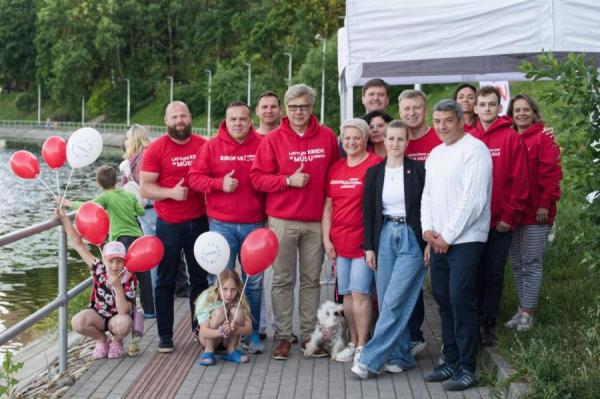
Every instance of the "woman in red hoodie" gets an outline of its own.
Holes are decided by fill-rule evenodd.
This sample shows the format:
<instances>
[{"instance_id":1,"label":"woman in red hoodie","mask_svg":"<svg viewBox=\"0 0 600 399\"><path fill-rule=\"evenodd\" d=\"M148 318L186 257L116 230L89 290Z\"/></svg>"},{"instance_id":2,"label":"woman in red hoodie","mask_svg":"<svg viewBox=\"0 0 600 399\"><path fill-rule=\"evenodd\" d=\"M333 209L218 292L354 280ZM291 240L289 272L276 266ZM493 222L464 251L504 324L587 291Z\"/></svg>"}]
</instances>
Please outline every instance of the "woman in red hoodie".
<instances>
[{"instance_id":1,"label":"woman in red hoodie","mask_svg":"<svg viewBox=\"0 0 600 399\"><path fill-rule=\"evenodd\" d=\"M544 134L544 127L539 110L532 98L526 95L517 95L510 102L507 113L513 120L513 127L517 130L527 147L530 191L526 207L521 217L520 223L514 233L510 250L513 268L513 275L519 300L519 307L517 312L505 325L510 328L515 328L519 331L528 331L534 324L533 314L537 304L542 278L543 258L549 235L556 213L556 203L560 197L560 183L562 176L560 161L560 150L551 136Z\"/></svg>"}]
</instances>

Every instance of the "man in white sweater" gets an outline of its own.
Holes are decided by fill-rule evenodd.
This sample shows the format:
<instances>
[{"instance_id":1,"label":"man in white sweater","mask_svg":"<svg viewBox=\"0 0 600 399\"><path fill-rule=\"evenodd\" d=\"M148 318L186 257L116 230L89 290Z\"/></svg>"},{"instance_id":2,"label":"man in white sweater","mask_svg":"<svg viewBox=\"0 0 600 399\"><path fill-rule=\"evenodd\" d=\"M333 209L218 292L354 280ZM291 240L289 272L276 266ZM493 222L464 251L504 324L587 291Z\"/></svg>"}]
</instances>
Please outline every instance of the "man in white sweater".
<instances>
[{"instance_id":1,"label":"man in white sweater","mask_svg":"<svg viewBox=\"0 0 600 399\"><path fill-rule=\"evenodd\" d=\"M487 147L479 140L465 133L463 129L463 114L461 106L453 100L442 100L435 105L433 112L434 127L443 143L433 150L426 162L426 181L422 199L421 220L424 239L431 245L431 284L434 297L438 304L442 325L442 337L444 362L424 377L427 382L439 382L449 380L444 384L447 390L457 391L467 389L475 384L478 324L476 301L476 281L477 269L489 231L492 178L492 161Z\"/></svg>"}]
</instances>

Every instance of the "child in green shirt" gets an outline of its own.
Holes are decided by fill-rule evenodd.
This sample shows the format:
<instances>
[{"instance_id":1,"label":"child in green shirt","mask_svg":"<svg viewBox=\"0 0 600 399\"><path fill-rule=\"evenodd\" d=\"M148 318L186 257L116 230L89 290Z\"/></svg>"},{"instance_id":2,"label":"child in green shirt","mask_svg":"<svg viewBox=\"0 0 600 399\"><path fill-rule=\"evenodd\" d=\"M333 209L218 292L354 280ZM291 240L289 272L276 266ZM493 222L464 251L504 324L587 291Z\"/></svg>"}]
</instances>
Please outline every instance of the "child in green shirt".
<instances>
[{"instance_id":1,"label":"child in green shirt","mask_svg":"<svg viewBox=\"0 0 600 399\"><path fill-rule=\"evenodd\" d=\"M120 241L128 248L131 243L137 238L142 236L142 231L136 217L144 215L145 211L134 195L120 188L116 188L117 177L115 168L109 165L102 165L96 171L96 178L98 186L104 191L93 200L107 210L110 221L109 241ZM65 199L64 204L69 207L77 209L81 206L82 202L78 201L70 201ZM60 196L56 201L60 201Z\"/></svg>"}]
</instances>

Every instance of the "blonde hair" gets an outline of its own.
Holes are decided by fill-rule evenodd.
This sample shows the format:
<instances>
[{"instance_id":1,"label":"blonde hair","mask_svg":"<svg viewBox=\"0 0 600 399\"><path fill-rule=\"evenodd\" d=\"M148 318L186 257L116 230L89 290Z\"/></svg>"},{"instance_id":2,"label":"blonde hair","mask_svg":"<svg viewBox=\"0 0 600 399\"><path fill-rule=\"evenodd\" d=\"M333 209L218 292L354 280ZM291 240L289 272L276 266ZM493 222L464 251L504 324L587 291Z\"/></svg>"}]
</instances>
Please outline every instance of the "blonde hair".
<instances>
[{"instance_id":1,"label":"blonde hair","mask_svg":"<svg viewBox=\"0 0 600 399\"><path fill-rule=\"evenodd\" d=\"M123 157L125 159L129 159L138 153L146 148L150 142L148 130L142 126L138 124L134 124L127 130L126 134L126 138L128 141L128 148L126 148Z\"/></svg>"},{"instance_id":2,"label":"blonde hair","mask_svg":"<svg viewBox=\"0 0 600 399\"><path fill-rule=\"evenodd\" d=\"M246 296L242 294L243 284L237 272L229 269L225 269L224 271L219 274L219 278L215 280L214 284L208 288L206 303L208 304L213 303L221 299L219 282L224 283L230 279L234 281L236 285L238 292L235 299L236 304L239 299L240 295L242 295L242 298L240 304L240 311L244 311L244 314L252 318ZM195 306L198 306L198 298L196 301Z\"/></svg>"}]
</instances>

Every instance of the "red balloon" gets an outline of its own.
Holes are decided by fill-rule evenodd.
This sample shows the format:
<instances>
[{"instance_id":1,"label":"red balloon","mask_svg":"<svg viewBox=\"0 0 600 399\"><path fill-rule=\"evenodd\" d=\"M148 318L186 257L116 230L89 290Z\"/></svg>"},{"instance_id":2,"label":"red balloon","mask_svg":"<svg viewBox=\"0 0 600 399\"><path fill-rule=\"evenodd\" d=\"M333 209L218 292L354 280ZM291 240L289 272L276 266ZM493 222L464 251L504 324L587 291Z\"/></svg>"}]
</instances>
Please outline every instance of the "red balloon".
<instances>
[{"instance_id":1,"label":"red balloon","mask_svg":"<svg viewBox=\"0 0 600 399\"><path fill-rule=\"evenodd\" d=\"M109 230L109 218L108 214L104 208L98 204L93 202L84 202L78 210L75 219L75 224L81 236L92 244L97 245L102 244L105 240Z\"/></svg>"},{"instance_id":2,"label":"red balloon","mask_svg":"<svg viewBox=\"0 0 600 399\"><path fill-rule=\"evenodd\" d=\"M144 236L135 240L128 249L125 261L125 265L128 270L132 272L143 272L152 269L160 263L164 254L164 247L162 241L158 238L154 236Z\"/></svg>"},{"instance_id":3,"label":"red balloon","mask_svg":"<svg viewBox=\"0 0 600 399\"><path fill-rule=\"evenodd\" d=\"M245 239L241 247L241 262L243 270L249 275L255 275L262 272L272 265L277 255L279 243L275 234L269 228L260 228L251 232Z\"/></svg>"},{"instance_id":4,"label":"red balloon","mask_svg":"<svg viewBox=\"0 0 600 399\"><path fill-rule=\"evenodd\" d=\"M35 155L28 151L20 150L12 154L10 158L10 166L15 175L24 179L32 179L37 178L40 172L40 165L38 160Z\"/></svg>"},{"instance_id":5,"label":"red balloon","mask_svg":"<svg viewBox=\"0 0 600 399\"><path fill-rule=\"evenodd\" d=\"M67 146L65 141L62 137L58 136L49 136L45 141L42 147L42 156L45 161L49 167L54 169L59 168L65 163L66 159L66 148Z\"/></svg>"}]
</instances>

